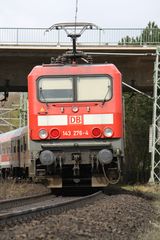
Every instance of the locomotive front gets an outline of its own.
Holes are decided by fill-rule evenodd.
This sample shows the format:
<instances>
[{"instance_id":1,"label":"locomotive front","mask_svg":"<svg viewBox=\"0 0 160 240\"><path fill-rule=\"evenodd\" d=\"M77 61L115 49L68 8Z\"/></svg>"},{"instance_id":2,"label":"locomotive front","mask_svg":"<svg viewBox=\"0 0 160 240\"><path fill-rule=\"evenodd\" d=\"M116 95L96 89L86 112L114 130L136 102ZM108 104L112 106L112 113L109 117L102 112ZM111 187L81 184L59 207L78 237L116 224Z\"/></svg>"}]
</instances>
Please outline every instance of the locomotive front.
<instances>
[{"instance_id":1,"label":"locomotive front","mask_svg":"<svg viewBox=\"0 0 160 240\"><path fill-rule=\"evenodd\" d=\"M124 155L123 146L122 101L121 74L113 64L93 65L79 65L74 63L69 65L55 64L50 64L35 67L28 77L29 122L30 149L32 153L32 157L30 169L30 176L38 180L45 181L50 188L58 188L86 186L97 187L107 186L109 183L113 184L118 182L120 178L121 164Z\"/></svg>"}]
</instances>

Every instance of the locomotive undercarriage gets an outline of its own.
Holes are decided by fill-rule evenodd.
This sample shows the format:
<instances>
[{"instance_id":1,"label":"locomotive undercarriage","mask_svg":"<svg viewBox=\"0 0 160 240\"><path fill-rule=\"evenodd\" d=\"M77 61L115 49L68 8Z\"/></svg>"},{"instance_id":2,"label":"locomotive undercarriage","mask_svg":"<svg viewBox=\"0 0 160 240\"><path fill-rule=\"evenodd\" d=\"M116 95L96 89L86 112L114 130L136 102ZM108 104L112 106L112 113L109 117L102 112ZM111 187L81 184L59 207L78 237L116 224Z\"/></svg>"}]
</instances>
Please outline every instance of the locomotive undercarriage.
<instances>
[{"instance_id":1,"label":"locomotive undercarriage","mask_svg":"<svg viewBox=\"0 0 160 240\"><path fill-rule=\"evenodd\" d=\"M76 187L89 187L87 186L96 187L103 187L109 184L114 184L118 182L120 177L121 167L121 162L123 154L120 150L121 140L116 141L111 143L103 141L93 141L92 143L88 141L83 141L77 142L73 147L73 141L64 141L63 146L62 144L46 142L41 145L41 150L36 152L34 150L33 155L37 155L36 160L32 160L32 175L34 169L34 178L39 181L46 182L49 188Z\"/></svg>"}]
</instances>

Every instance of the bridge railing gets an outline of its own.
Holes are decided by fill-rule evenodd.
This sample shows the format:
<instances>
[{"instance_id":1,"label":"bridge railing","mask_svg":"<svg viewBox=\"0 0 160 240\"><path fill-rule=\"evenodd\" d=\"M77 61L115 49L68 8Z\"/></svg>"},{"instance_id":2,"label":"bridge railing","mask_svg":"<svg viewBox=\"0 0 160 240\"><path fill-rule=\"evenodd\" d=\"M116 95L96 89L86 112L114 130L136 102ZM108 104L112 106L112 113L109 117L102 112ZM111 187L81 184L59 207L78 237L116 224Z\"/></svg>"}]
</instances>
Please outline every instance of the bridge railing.
<instances>
[{"instance_id":1,"label":"bridge railing","mask_svg":"<svg viewBox=\"0 0 160 240\"><path fill-rule=\"evenodd\" d=\"M95 46L102 45L131 45L160 45L160 29L154 28L148 30L141 28L132 28L134 29L126 28L102 28L104 29L90 30L86 30L80 38L79 38L77 43L80 45L97 45ZM47 32L45 28L0 28L0 45L6 45L4 44L15 45L55 45L57 46L70 45L71 43L70 39L66 35L66 33L62 30L54 30Z\"/></svg>"}]
</instances>

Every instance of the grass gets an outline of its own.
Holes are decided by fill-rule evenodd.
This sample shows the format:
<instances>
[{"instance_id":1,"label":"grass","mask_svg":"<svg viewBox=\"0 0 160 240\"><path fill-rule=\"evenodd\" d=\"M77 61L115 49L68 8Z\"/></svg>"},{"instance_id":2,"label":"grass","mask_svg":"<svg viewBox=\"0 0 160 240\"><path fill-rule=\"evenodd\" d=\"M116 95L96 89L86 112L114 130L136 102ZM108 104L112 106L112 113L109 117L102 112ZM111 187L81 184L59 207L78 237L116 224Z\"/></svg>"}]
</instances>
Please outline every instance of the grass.
<instances>
[{"instance_id":1,"label":"grass","mask_svg":"<svg viewBox=\"0 0 160 240\"><path fill-rule=\"evenodd\" d=\"M0 179L0 200L13 198L17 198L26 196L30 196L38 194L41 194L49 192L49 190L44 186L40 184L37 184L25 182L18 182L17 184L16 180L6 180Z\"/></svg>"},{"instance_id":2,"label":"grass","mask_svg":"<svg viewBox=\"0 0 160 240\"><path fill-rule=\"evenodd\" d=\"M160 194L160 184L145 184L143 185L130 185L122 186L122 188L123 188L130 191L134 191L139 192L137 191L144 193L151 193Z\"/></svg>"}]
</instances>

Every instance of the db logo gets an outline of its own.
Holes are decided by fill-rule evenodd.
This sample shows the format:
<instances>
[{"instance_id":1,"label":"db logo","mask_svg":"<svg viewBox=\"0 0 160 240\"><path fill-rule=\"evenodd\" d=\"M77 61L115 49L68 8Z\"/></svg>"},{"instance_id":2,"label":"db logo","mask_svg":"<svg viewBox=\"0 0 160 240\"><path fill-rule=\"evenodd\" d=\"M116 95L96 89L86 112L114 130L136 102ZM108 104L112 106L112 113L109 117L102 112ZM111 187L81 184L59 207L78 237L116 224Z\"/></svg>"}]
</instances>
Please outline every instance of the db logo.
<instances>
[{"instance_id":1,"label":"db logo","mask_svg":"<svg viewBox=\"0 0 160 240\"><path fill-rule=\"evenodd\" d=\"M82 124L82 116L69 116L69 124Z\"/></svg>"}]
</instances>

